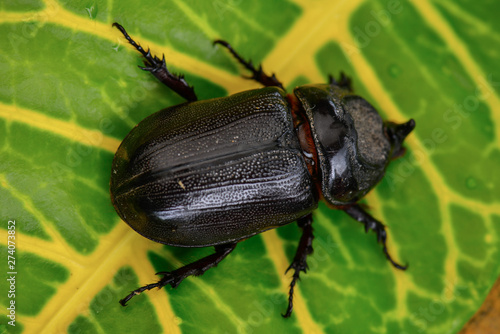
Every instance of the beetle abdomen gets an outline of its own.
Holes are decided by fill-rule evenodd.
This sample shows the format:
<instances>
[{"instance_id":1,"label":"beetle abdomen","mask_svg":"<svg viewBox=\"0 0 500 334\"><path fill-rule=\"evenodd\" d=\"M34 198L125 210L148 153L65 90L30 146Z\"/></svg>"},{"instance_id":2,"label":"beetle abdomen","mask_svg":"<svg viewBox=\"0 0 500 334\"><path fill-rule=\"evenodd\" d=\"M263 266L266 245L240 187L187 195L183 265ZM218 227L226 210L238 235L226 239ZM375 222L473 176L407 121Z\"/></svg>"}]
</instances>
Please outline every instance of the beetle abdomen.
<instances>
[{"instance_id":1,"label":"beetle abdomen","mask_svg":"<svg viewBox=\"0 0 500 334\"><path fill-rule=\"evenodd\" d=\"M301 154L301 150L295 134L288 104L283 91L279 88L271 87L241 93L229 97L184 104L165 109L143 120L125 139L116 154L112 169L111 190L113 202L122 219L144 236L162 243L180 246L207 246L235 241L293 221L309 212L316 207L316 199L311 178Z\"/></svg>"}]
</instances>

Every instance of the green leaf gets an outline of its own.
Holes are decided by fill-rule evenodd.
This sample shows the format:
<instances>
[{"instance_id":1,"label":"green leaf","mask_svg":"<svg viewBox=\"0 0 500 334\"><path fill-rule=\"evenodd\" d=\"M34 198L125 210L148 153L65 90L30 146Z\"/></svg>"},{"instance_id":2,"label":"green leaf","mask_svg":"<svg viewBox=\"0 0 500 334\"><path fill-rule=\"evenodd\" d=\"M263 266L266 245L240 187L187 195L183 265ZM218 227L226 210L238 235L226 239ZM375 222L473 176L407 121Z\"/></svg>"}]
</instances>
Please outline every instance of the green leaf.
<instances>
[{"instance_id":1,"label":"green leaf","mask_svg":"<svg viewBox=\"0 0 500 334\"><path fill-rule=\"evenodd\" d=\"M467 0L453 1L300 1L182 0L159 2L49 1L0 1L0 199L0 254L6 279L15 276L15 285L5 279L0 282L1 332L16 333L64 332L77 333L165 332L262 333L455 333L476 312L499 274L500 224L500 140L500 94L498 4L488 0L483 7ZM229 41L237 51L283 81L290 93L295 85L322 82L341 71L352 77L355 91L373 103L386 118L399 122L414 118L418 127L406 142L407 154L391 164L383 181L363 200L370 212L388 226L389 249L398 261L411 264L406 272L397 271L387 262L373 233L363 234L363 228L345 214L320 204L314 218L314 254L308 259L309 269L295 288L295 309L291 319L283 319L291 276L284 273L294 255L301 233L294 223L242 241L225 261L199 278L188 278L176 289L153 290L132 299L124 309L117 302L135 288L158 280L154 272L171 270L211 253L212 249L186 249L164 246L143 238L120 221L111 204L108 191L112 157L122 139L144 117L183 100L139 68L141 57L110 24L119 21L137 41L157 55L165 54L170 69L184 74L201 99L215 98L260 86L239 76L246 73L225 50L211 44L217 37ZM15 301L15 327L8 325L11 301ZM9 268L8 255L15 257L14 269ZM8 227L15 221L15 234Z\"/></svg>"}]
</instances>

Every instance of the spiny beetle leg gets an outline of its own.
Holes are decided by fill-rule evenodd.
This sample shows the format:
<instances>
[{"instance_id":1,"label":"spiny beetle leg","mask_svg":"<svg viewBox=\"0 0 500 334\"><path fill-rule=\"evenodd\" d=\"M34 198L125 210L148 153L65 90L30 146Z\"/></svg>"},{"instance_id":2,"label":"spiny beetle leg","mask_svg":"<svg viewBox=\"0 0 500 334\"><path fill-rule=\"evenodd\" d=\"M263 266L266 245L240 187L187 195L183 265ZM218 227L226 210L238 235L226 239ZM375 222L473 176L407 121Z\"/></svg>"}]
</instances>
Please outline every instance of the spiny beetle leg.
<instances>
[{"instance_id":1,"label":"spiny beetle leg","mask_svg":"<svg viewBox=\"0 0 500 334\"><path fill-rule=\"evenodd\" d=\"M147 290L150 290L154 288L161 288L169 283L174 289L186 278L190 276L197 276L201 275L209 269L216 266L230 253L234 250L236 243L232 243L228 244L220 245L215 246L215 253L207 256L173 271L169 272L158 272L157 275L163 275L162 279L156 283L146 285L133 291L119 302L124 307L128 301L135 296Z\"/></svg>"},{"instance_id":2,"label":"spiny beetle leg","mask_svg":"<svg viewBox=\"0 0 500 334\"><path fill-rule=\"evenodd\" d=\"M175 75L168 71L166 66L164 54L161 60L156 56L152 56L150 50L146 51L130 37L124 28L116 22L111 25L118 28L130 44L136 48L144 57L144 63L146 67L139 67L144 70L148 71L156 77L160 81L182 97L189 101L196 101L197 97L194 91L194 88L187 83L183 75Z\"/></svg>"},{"instance_id":3,"label":"spiny beetle leg","mask_svg":"<svg viewBox=\"0 0 500 334\"><path fill-rule=\"evenodd\" d=\"M302 235L293 261L286 271L285 274L291 269L295 270L293 276L290 286L288 303L288 307L285 314L282 314L283 317L287 318L291 315L293 307L293 298L294 288L296 283L300 278L300 271L306 272L308 268L306 260L308 255L313 252L312 243L314 238L313 234L312 221L312 214L310 214L297 220L298 226L302 228Z\"/></svg>"},{"instance_id":4,"label":"spiny beetle leg","mask_svg":"<svg viewBox=\"0 0 500 334\"><path fill-rule=\"evenodd\" d=\"M342 88L346 89L351 92L353 92L352 85L352 81L350 77L346 76L344 72L341 71L340 74L340 78L338 81L331 75L329 75L329 84L332 85L338 86Z\"/></svg>"},{"instance_id":5,"label":"spiny beetle leg","mask_svg":"<svg viewBox=\"0 0 500 334\"><path fill-rule=\"evenodd\" d=\"M248 77L262 84L267 87L268 86L276 86L284 89L282 84L276 77L274 73L270 76L264 73L260 64L258 69L255 68L251 61L245 61L232 47L228 42L221 40L215 40L213 45L219 44L227 48L230 52L238 61L241 64L247 69L252 72L252 77Z\"/></svg>"},{"instance_id":6,"label":"spiny beetle leg","mask_svg":"<svg viewBox=\"0 0 500 334\"><path fill-rule=\"evenodd\" d=\"M360 206L356 204L343 209L343 210L353 218L365 225L365 233L370 229L375 231L377 235L377 241L383 245L383 251L386 257L395 268L402 270L406 270L409 265L403 266L394 261L390 255L387 249L386 243L387 235L385 230L385 226L379 221L374 218L360 207Z\"/></svg>"}]
</instances>

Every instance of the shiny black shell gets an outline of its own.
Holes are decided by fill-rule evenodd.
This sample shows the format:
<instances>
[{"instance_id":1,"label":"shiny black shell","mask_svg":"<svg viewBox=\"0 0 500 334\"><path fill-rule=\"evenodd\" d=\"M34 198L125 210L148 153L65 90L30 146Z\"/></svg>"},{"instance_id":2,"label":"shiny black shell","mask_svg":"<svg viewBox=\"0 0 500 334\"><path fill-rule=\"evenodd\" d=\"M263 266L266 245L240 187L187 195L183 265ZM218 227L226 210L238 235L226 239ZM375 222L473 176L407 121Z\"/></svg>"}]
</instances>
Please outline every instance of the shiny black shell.
<instances>
[{"instance_id":1,"label":"shiny black shell","mask_svg":"<svg viewBox=\"0 0 500 334\"><path fill-rule=\"evenodd\" d=\"M317 208L318 195L304 160L294 127L289 103L283 90L274 86L244 92L227 97L181 104L159 111L140 122L125 138L117 151L113 162L110 189L113 205L123 220L141 235L158 242L174 246L197 247L231 243L294 221Z\"/></svg>"},{"instance_id":2,"label":"shiny black shell","mask_svg":"<svg viewBox=\"0 0 500 334\"><path fill-rule=\"evenodd\" d=\"M350 91L334 85L324 84L312 84L300 86L294 89L294 93L300 101L305 115L311 127L311 136L318 154L318 162L320 169L319 182L324 199L333 206L341 206L353 204L366 195L384 176L394 145L386 133L383 120L375 109L364 99L354 94Z\"/></svg>"}]
</instances>

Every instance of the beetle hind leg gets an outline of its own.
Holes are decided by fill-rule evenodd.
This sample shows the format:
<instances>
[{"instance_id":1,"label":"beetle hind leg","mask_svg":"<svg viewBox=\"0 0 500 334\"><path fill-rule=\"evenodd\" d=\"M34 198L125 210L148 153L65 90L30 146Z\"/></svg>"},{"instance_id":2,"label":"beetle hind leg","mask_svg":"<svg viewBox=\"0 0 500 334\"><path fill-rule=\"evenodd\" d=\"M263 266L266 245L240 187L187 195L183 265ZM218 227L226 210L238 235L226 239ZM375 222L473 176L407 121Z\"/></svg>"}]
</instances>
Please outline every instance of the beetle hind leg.
<instances>
[{"instance_id":1,"label":"beetle hind leg","mask_svg":"<svg viewBox=\"0 0 500 334\"><path fill-rule=\"evenodd\" d=\"M408 265L404 266L399 264L393 260L387 249L386 243L387 235L385 230L385 226L379 221L374 218L361 208L359 205L356 204L343 209L348 214L353 218L365 225L365 230L367 233L370 229L375 231L377 235L377 241L382 244L384 253L388 261L396 268L402 270L407 270Z\"/></svg>"},{"instance_id":2,"label":"beetle hind leg","mask_svg":"<svg viewBox=\"0 0 500 334\"><path fill-rule=\"evenodd\" d=\"M312 213L302 218L297 221L298 225L302 228L302 235L296 253L292 262L285 272L286 274L290 269L294 269L294 273L290 285L288 302L288 306L286 312L282 316L286 318L290 317L293 309L293 296L294 290L296 283L300 278L300 273L301 271L305 273L307 272L308 266L306 261L308 256L313 252L312 244L313 238L314 240L312 225Z\"/></svg>"},{"instance_id":3,"label":"beetle hind leg","mask_svg":"<svg viewBox=\"0 0 500 334\"><path fill-rule=\"evenodd\" d=\"M215 40L212 44L219 44L229 50L229 51L237 61L252 73L252 77L247 77L256 81L267 87L268 86L276 86L284 89L282 84L276 77L274 73L269 77L263 70L260 64L257 70L252 63L252 61L245 61L232 47L229 43L223 40Z\"/></svg>"},{"instance_id":4,"label":"beetle hind leg","mask_svg":"<svg viewBox=\"0 0 500 334\"><path fill-rule=\"evenodd\" d=\"M147 290L150 290L154 288L162 288L163 286L170 285L175 288L186 278L190 276L199 276L209 269L216 266L230 253L234 250L236 243L232 243L228 244L220 245L215 246L215 253L207 256L187 265L170 272L158 272L157 275L164 275L157 283L148 284L133 291L119 302L124 307L128 301L135 296Z\"/></svg>"},{"instance_id":5,"label":"beetle hind leg","mask_svg":"<svg viewBox=\"0 0 500 334\"><path fill-rule=\"evenodd\" d=\"M188 101L196 101L197 97L194 91L194 88L188 84L182 75L175 75L168 71L166 64L164 54L162 59L152 55L149 49L146 51L128 35L123 26L115 22L111 25L115 27L122 33L129 43L133 46L143 55L145 67L139 67L142 69L151 73L160 81Z\"/></svg>"}]
</instances>

